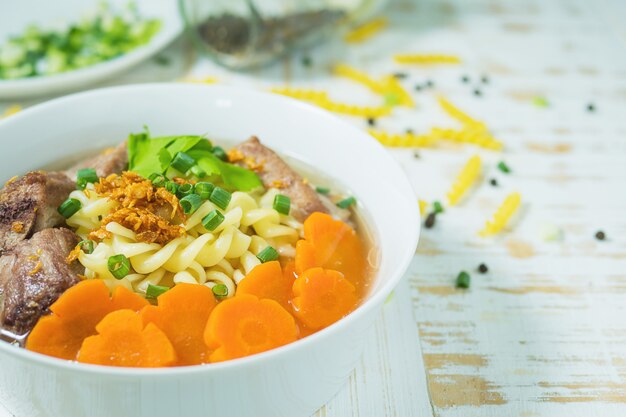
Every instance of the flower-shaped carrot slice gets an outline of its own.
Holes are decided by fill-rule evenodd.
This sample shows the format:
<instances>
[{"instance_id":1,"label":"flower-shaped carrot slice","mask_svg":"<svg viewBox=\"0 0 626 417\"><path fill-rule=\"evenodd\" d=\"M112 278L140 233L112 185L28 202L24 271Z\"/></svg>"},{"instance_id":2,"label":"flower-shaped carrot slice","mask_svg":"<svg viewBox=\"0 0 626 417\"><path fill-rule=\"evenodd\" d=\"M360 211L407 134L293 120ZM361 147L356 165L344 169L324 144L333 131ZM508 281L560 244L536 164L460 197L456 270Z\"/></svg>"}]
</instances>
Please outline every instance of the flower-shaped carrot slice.
<instances>
[{"instance_id":1,"label":"flower-shaped carrot slice","mask_svg":"<svg viewBox=\"0 0 626 417\"><path fill-rule=\"evenodd\" d=\"M25 347L29 350L64 359L74 360L83 341L86 337L96 334L96 325L110 312L116 309L128 308L137 311L149 303L138 295L125 288L120 286L116 288L112 300L109 294L109 290L101 279L93 279L80 282L65 292L50 308L52 314L40 318L28 337Z\"/></svg>"},{"instance_id":2,"label":"flower-shaped carrot slice","mask_svg":"<svg viewBox=\"0 0 626 417\"><path fill-rule=\"evenodd\" d=\"M211 351L204 342L204 331L210 314L216 304L215 298L210 288L203 285L181 283L158 297L158 306L149 306L140 311L145 324L153 323L166 334L174 347L178 358L177 365L183 366L200 364L209 362L209 355Z\"/></svg>"},{"instance_id":3,"label":"flower-shaped carrot slice","mask_svg":"<svg viewBox=\"0 0 626 417\"><path fill-rule=\"evenodd\" d=\"M98 334L85 339L82 345L77 358L78 362L100 365L127 367L162 367L174 365L176 361L176 354L174 348L164 333L151 322L144 328L141 317L135 311L126 309L109 313L96 327Z\"/></svg>"},{"instance_id":4,"label":"flower-shaped carrot slice","mask_svg":"<svg viewBox=\"0 0 626 417\"><path fill-rule=\"evenodd\" d=\"M330 215L318 212L314 212L304 221L304 234L305 240L297 243L295 264L297 273L302 275L308 268L319 267L335 270L343 273L346 279L355 285L363 282L362 276L366 273L366 255L362 244L354 229L342 221L333 219Z\"/></svg>"},{"instance_id":5,"label":"flower-shaped carrot slice","mask_svg":"<svg viewBox=\"0 0 626 417\"><path fill-rule=\"evenodd\" d=\"M225 300L218 304L210 315L204 335L206 345L215 350L210 356L211 362L216 362L243 357L272 349L297 340L297 329L295 321L291 314L276 301L268 299L260 300L253 295L243 294Z\"/></svg>"},{"instance_id":6,"label":"flower-shaped carrot slice","mask_svg":"<svg viewBox=\"0 0 626 417\"><path fill-rule=\"evenodd\" d=\"M287 265L284 272L278 261L271 261L256 266L243 279L237 286L236 295L248 294L253 295L261 299L272 299L276 301L289 311L290 308L289 300L292 298L292 286L295 278L293 274L293 266Z\"/></svg>"},{"instance_id":7,"label":"flower-shaped carrot slice","mask_svg":"<svg viewBox=\"0 0 626 417\"><path fill-rule=\"evenodd\" d=\"M327 270L320 268L310 268L297 278L293 286L293 292L295 296L292 302L295 310L295 314L308 328L316 330L326 327L342 318L353 310L357 304L357 298L354 286L344 278L340 272L332 270Z\"/></svg>"}]
</instances>

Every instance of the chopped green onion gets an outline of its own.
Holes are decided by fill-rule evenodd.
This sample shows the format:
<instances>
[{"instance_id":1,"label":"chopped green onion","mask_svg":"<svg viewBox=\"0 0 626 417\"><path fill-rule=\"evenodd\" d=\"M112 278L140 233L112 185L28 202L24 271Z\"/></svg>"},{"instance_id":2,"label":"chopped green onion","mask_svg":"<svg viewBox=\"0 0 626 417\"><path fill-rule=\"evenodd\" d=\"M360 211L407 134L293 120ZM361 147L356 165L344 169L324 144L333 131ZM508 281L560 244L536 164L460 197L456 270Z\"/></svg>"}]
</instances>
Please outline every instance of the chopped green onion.
<instances>
[{"instance_id":1,"label":"chopped green onion","mask_svg":"<svg viewBox=\"0 0 626 417\"><path fill-rule=\"evenodd\" d=\"M193 185L190 183L186 183L179 186L176 193L176 194L178 198L182 198L189 195L193 193Z\"/></svg>"},{"instance_id":2,"label":"chopped green onion","mask_svg":"<svg viewBox=\"0 0 626 417\"><path fill-rule=\"evenodd\" d=\"M154 173L150 175L148 179L150 180L155 187L162 187L166 185L167 180L165 176L159 173Z\"/></svg>"},{"instance_id":3,"label":"chopped green onion","mask_svg":"<svg viewBox=\"0 0 626 417\"><path fill-rule=\"evenodd\" d=\"M205 229L209 231L213 231L223 222L225 218L222 213L215 209L205 216L202 220L202 224Z\"/></svg>"},{"instance_id":4,"label":"chopped green onion","mask_svg":"<svg viewBox=\"0 0 626 417\"><path fill-rule=\"evenodd\" d=\"M212 287L212 291L215 297L219 300L226 298L228 295L228 288L226 285L222 284L217 284Z\"/></svg>"},{"instance_id":5,"label":"chopped green onion","mask_svg":"<svg viewBox=\"0 0 626 417\"><path fill-rule=\"evenodd\" d=\"M83 252L87 254L91 254L94 250L95 242L91 240L82 240L82 241L78 243L78 245L82 251Z\"/></svg>"},{"instance_id":6,"label":"chopped green onion","mask_svg":"<svg viewBox=\"0 0 626 417\"><path fill-rule=\"evenodd\" d=\"M444 212L444 209L442 205L439 201L434 201L433 206L434 212L438 214Z\"/></svg>"},{"instance_id":7,"label":"chopped green onion","mask_svg":"<svg viewBox=\"0 0 626 417\"><path fill-rule=\"evenodd\" d=\"M166 190L172 194L176 195L178 190L179 186L178 184L172 181L167 181L165 184L165 186Z\"/></svg>"},{"instance_id":8,"label":"chopped green onion","mask_svg":"<svg viewBox=\"0 0 626 417\"><path fill-rule=\"evenodd\" d=\"M192 157L187 154L183 152L178 152L174 157L171 162L171 166L182 173L186 173L191 167L195 165L196 161Z\"/></svg>"},{"instance_id":9,"label":"chopped green onion","mask_svg":"<svg viewBox=\"0 0 626 417\"><path fill-rule=\"evenodd\" d=\"M290 198L286 196L281 194L277 194L274 199L273 204L273 208L278 212L285 215L288 215L290 210Z\"/></svg>"},{"instance_id":10,"label":"chopped green onion","mask_svg":"<svg viewBox=\"0 0 626 417\"><path fill-rule=\"evenodd\" d=\"M259 254L256 255L259 260L263 263L276 260L280 257L277 251L272 247L268 246L262 250Z\"/></svg>"},{"instance_id":11,"label":"chopped green onion","mask_svg":"<svg viewBox=\"0 0 626 417\"><path fill-rule=\"evenodd\" d=\"M456 279L456 287L459 288L469 288L471 279L470 275L465 271L461 271L458 275Z\"/></svg>"},{"instance_id":12,"label":"chopped green onion","mask_svg":"<svg viewBox=\"0 0 626 417\"><path fill-rule=\"evenodd\" d=\"M199 182L195 184L194 189L194 193L200 196L201 198L205 200L209 199L210 196L212 192L215 187L213 183L207 182Z\"/></svg>"},{"instance_id":13,"label":"chopped green onion","mask_svg":"<svg viewBox=\"0 0 626 417\"><path fill-rule=\"evenodd\" d=\"M356 203L356 199L354 197L350 196L336 203L337 206L343 209L346 209Z\"/></svg>"},{"instance_id":14,"label":"chopped green onion","mask_svg":"<svg viewBox=\"0 0 626 417\"><path fill-rule=\"evenodd\" d=\"M227 191L220 187L215 187L211 193L209 198L211 202L212 202L217 206L223 210L226 210L230 202L231 198L231 194Z\"/></svg>"},{"instance_id":15,"label":"chopped green onion","mask_svg":"<svg viewBox=\"0 0 626 417\"><path fill-rule=\"evenodd\" d=\"M69 218L82 208L82 203L77 199L73 198L69 198L63 202L58 208L58 212L65 218Z\"/></svg>"},{"instance_id":16,"label":"chopped green onion","mask_svg":"<svg viewBox=\"0 0 626 417\"><path fill-rule=\"evenodd\" d=\"M206 172L199 167L201 166L195 165L191 167L191 173L198 178L203 178L207 176Z\"/></svg>"},{"instance_id":17,"label":"chopped green onion","mask_svg":"<svg viewBox=\"0 0 626 417\"><path fill-rule=\"evenodd\" d=\"M548 100L544 97L537 96L539 97L534 97L532 101L533 104L538 107L548 107L549 105L549 104Z\"/></svg>"},{"instance_id":18,"label":"chopped green onion","mask_svg":"<svg viewBox=\"0 0 626 417\"><path fill-rule=\"evenodd\" d=\"M189 194L178 201L183 209L184 213L188 215L193 214L202 204L202 199L199 195L195 194Z\"/></svg>"},{"instance_id":19,"label":"chopped green onion","mask_svg":"<svg viewBox=\"0 0 626 417\"><path fill-rule=\"evenodd\" d=\"M88 183L94 183L98 181L98 176L95 169L91 168L86 168L78 170L77 175L77 187L80 189L84 189Z\"/></svg>"},{"instance_id":20,"label":"chopped green onion","mask_svg":"<svg viewBox=\"0 0 626 417\"><path fill-rule=\"evenodd\" d=\"M211 152L218 158L223 161L228 161L228 157L226 153L223 148L219 147L220 146L216 146L212 148Z\"/></svg>"},{"instance_id":21,"label":"chopped green onion","mask_svg":"<svg viewBox=\"0 0 626 417\"><path fill-rule=\"evenodd\" d=\"M505 173L510 173L510 169L507 164L503 161L500 161L497 166L499 170Z\"/></svg>"},{"instance_id":22,"label":"chopped green onion","mask_svg":"<svg viewBox=\"0 0 626 417\"><path fill-rule=\"evenodd\" d=\"M170 288L163 286L161 286L149 284L146 291L146 298L153 299L155 299L169 290Z\"/></svg>"},{"instance_id":23,"label":"chopped green onion","mask_svg":"<svg viewBox=\"0 0 626 417\"><path fill-rule=\"evenodd\" d=\"M325 195L329 194L331 190L329 189L331 188L317 186L315 189L317 193Z\"/></svg>"},{"instance_id":24,"label":"chopped green onion","mask_svg":"<svg viewBox=\"0 0 626 417\"><path fill-rule=\"evenodd\" d=\"M119 280L127 276L131 268L129 259L123 254L118 254L108 258L107 265L108 269L115 278Z\"/></svg>"}]
</instances>

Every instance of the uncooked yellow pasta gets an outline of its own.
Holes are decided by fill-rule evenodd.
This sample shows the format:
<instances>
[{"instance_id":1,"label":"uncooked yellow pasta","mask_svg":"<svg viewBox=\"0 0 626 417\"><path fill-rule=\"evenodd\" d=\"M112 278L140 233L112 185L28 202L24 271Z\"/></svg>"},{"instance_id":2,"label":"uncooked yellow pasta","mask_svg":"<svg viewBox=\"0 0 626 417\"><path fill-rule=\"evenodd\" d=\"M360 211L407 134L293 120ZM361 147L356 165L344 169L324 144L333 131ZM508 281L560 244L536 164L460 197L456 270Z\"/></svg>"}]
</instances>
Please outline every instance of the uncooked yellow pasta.
<instances>
[{"instance_id":1,"label":"uncooked yellow pasta","mask_svg":"<svg viewBox=\"0 0 626 417\"><path fill-rule=\"evenodd\" d=\"M392 76L383 77L382 86L384 94L396 94L398 101L398 105L410 107L414 107L415 104L413 99L411 96L396 78Z\"/></svg>"},{"instance_id":2,"label":"uncooked yellow pasta","mask_svg":"<svg viewBox=\"0 0 626 417\"><path fill-rule=\"evenodd\" d=\"M271 89L271 91L277 94L283 95L300 100L304 101L313 102L317 102L329 99L327 92L322 90L300 88L282 87L276 87Z\"/></svg>"},{"instance_id":3,"label":"uncooked yellow pasta","mask_svg":"<svg viewBox=\"0 0 626 417\"><path fill-rule=\"evenodd\" d=\"M382 144L391 147L427 147L432 145L435 139L435 138L430 135L417 135L412 133L398 134L393 134L380 130L371 129L367 131Z\"/></svg>"},{"instance_id":4,"label":"uncooked yellow pasta","mask_svg":"<svg viewBox=\"0 0 626 417\"><path fill-rule=\"evenodd\" d=\"M315 104L325 109L336 113L355 116L375 118L385 116L391 114L391 107L387 106L359 106L346 103L337 102L330 100L316 102Z\"/></svg>"},{"instance_id":5,"label":"uncooked yellow pasta","mask_svg":"<svg viewBox=\"0 0 626 417\"><path fill-rule=\"evenodd\" d=\"M503 144L495 138L487 131L483 129L464 128L460 129L441 128L435 127L431 129L431 135L438 139L447 140L458 143L466 143L475 145L486 149L495 150L500 150L503 148Z\"/></svg>"},{"instance_id":6,"label":"uncooked yellow pasta","mask_svg":"<svg viewBox=\"0 0 626 417\"><path fill-rule=\"evenodd\" d=\"M484 237L494 235L500 232L507 224L512 216L518 209L521 203L521 195L516 192L509 194L494 214L491 219L486 222L485 228L478 233Z\"/></svg>"},{"instance_id":7,"label":"uncooked yellow pasta","mask_svg":"<svg viewBox=\"0 0 626 417\"><path fill-rule=\"evenodd\" d=\"M439 54L399 54L394 56L395 62L401 64L414 64L423 65L446 64L460 64L462 60L458 57L453 55Z\"/></svg>"},{"instance_id":8,"label":"uncooked yellow pasta","mask_svg":"<svg viewBox=\"0 0 626 417\"><path fill-rule=\"evenodd\" d=\"M467 162L464 167L458 175L447 194L448 201L451 206L456 205L472 185L476 182L480 175L481 169L481 158L477 155L473 155Z\"/></svg>"},{"instance_id":9,"label":"uncooked yellow pasta","mask_svg":"<svg viewBox=\"0 0 626 417\"><path fill-rule=\"evenodd\" d=\"M459 121L465 125L472 128L476 129L481 129L486 130L486 127L484 123L472 117L453 104L447 99L440 95L438 98L438 102L443 110L451 117Z\"/></svg>"},{"instance_id":10,"label":"uncooked yellow pasta","mask_svg":"<svg viewBox=\"0 0 626 417\"><path fill-rule=\"evenodd\" d=\"M367 74L352 67L344 64L338 64L333 69L333 73L338 76L344 77L363 85L368 88L372 91L379 94L383 94L385 90L384 84L377 80L371 77Z\"/></svg>"},{"instance_id":11,"label":"uncooked yellow pasta","mask_svg":"<svg viewBox=\"0 0 626 417\"><path fill-rule=\"evenodd\" d=\"M370 38L379 32L387 26L388 22L386 18L381 17L370 21L354 29L346 34L344 38L346 42L351 43L359 43L364 41Z\"/></svg>"},{"instance_id":12,"label":"uncooked yellow pasta","mask_svg":"<svg viewBox=\"0 0 626 417\"><path fill-rule=\"evenodd\" d=\"M429 204L427 201L420 199L418 201L421 217L426 215L426 208L427 208Z\"/></svg>"}]
</instances>

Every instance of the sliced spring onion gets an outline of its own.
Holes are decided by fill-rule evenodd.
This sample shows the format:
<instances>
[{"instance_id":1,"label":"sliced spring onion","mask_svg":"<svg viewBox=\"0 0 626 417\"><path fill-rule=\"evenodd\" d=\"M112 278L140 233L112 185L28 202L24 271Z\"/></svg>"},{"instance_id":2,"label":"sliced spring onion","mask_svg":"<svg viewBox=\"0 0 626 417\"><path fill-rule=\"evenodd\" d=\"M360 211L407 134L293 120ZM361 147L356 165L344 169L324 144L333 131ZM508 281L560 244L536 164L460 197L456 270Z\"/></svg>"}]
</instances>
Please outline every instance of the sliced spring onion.
<instances>
[{"instance_id":1,"label":"sliced spring onion","mask_svg":"<svg viewBox=\"0 0 626 417\"><path fill-rule=\"evenodd\" d=\"M166 185L167 179L165 176L159 173L154 173L149 176L149 179L155 187L162 187Z\"/></svg>"},{"instance_id":2,"label":"sliced spring onion","mask_svg":"<svg viewBox=\"0 0 626 417\"><path fill-rule=\"evenodd\" d=\"M58 208L58 212L65 218L69 218L82 208L82 203L78 200L74 198L69 198L63 202Z\"/></svg>"},{"instance_id":3,"label":"sliced spring onion","mask_svg":"<svg viewBox=\"0 0 626 417\"><path fill-rule=\"evenodd\" d=\"M199 182L195 184L194 189L194 193L200 196L201 198L205 200L209 199L210 196L212 192L215 187L213 183L207 182Z\"/></svg>"},{"instance_id":4,"label":"sliced spring onion","mask_svg":"<svg viewBox=\"0 0 626 417\"><path fill-rule=\"evenodd\" d=\"M129 259L123 254L118 254L108 258L107 265L108 269L115 278L119 280L123 278L129 274L131 268Z\"/></svg>"},{"instance_id":5,"label":"sliced spring onion","mask_svg":"<svg viewBox=\"0 0 626 417\"><path fill-rule=\"evenodd\" d=\"M199 195L195 194L190 194L179 200L179 203L183 209L184 213L188 215L193 214L202 204L202 199Z\"/></svg>"},{"instance_id":6,"label":"sliced spring onion","mask_svg":"<svg viewBox=\"0 0 626 417\"><path fill-rule=\"evenodd\" d=\"M203 178L207 176L206 172L199 167L201 166L195 165L191 167L191 173L198 178Z\"/></svg>"},{"instance_id":7,"label":"sliced spring onion","mask_svg":"<svg viewBox=\"0 0 626 417\"><path fill-rule=\"evenodd\" d=\"M444 212L444 209L442 205L439 201L434 201L433 204L433 208L435 212L439 214L440 213Z\"/></svg>"},{"instance_id":8,"label":"sliced spring onion","mask_svg":"<svg viewBox=\"0 0 626 417\"><path fill-rule=\"evenodd\" d=\"M95 246L95 242L91 240L84 240L80 242L78 244L83 253L89 254L93 253Z\"/></svg>"},{"instance_id":9,"label":"sliced spring onion","mask_svg":"<svg viewBox=\"0 0 626 417\"><path fill-rule=\"evenodd\" d=\"M228 295L228 288L226 285L222 284L217 284L212 287L212 291L215 297L219 300L226 298Z\"/></svg>"},{"instance_id":10,"label":"sliced spring onion","mask_svg":"<svg viewBox=\"0 0 626 417\"><path fill-rule=\"evenodd\" d=\"M176 195L178 190L179 186L178 184L172 181L169 181L165 183L165 186L166 190L172 194Z\"/></svg>"},{"instance_id":11,"label":"sliced spring onion","mask_svg":"<svg viewBox=\"0 0 626 417\"><path fill-rule=\"evenodd\" d=\"M218 158L223 161L228 161L228 157L226 153L223 148L219 147L220 146L216 146L212 148L211 152Z\"/></svg>"},{"instance_id":12,"label":"sliced spring onion","mask_svg":"<svg viewBox=\"0 0 626 417\"><path fill-rule=\"evenodd\" d=\"M213 210L202 219L202 224L205 229L209 231L213 231L223 222L225 218L223 214L217 210Z\"/></svg>"},{"instance_id":13,"label":"sliced spring onion","mask_svg":"<svg viewBox=\"0 0 626 417\"><path fill-rule=\"evenodd\" d=\"M91 168L87 168L78 170L77 175L77 187L80 189L84 189L88 183L94 183L98 181L98 176L95 169Z\"/></svg>"},{"instance_id":14,"label":"sliced spring onion","mask_svg":"<svg viewBox=\"0 0 626 417\"><path fill-rule=\"evenodd\" d=\"M287 196L281 194L277 194L274 199L273 204L273 208L278 212L285 215L288 215L290 211L290 198Z\"/></svg>"},{"instance_id":15,"label":"sliced spring onion","mask_svg":"<svg viewBox=\"0 0 626 417\"><path fill-rule=\"evenodd\" d=\"M273 247L269 246L265 247L260 253L256 255L259 260L263 263L264 263L276 260L280 257L278 253Z\"/></svg>"},{"instance_id":16,"label":"sliced spring onion","mask_svg":"<svg viewBox=\"0 0 626 417\"><path fill-rule=\"evenodd\" d=\"M317 186L315 189L317 193L325 195L329 194L331 190L327 187L323 187Z\"/></svg>"},{"instance_id":17,"label":"sliced spring onion","mask_svg":"<svg viewBox=\"0 0 626 417\"><path fill-rule=\"evenodd\" d=\"M220 187L215 187L211 193L210 198L209 196L210 201L223 210L226 210L230 202L231 198L231 194L227 191Z\"/></svg>"},{"instance_id":18,"label":"sliced spring onion","mask_svg":"<svg viewBox=\"0 0 626 417\"><path fill-rule=\"evenodd\" d=\"M343 209L346 209L351 206L355 204L356 204L356 199L352 196L350 196L336 203L337 206Z\"/></svg>"},{"instance_id":19,"label":"sliced spring onion","mask_svg":"<svg viewBox=\"0 0 626 417\"><path fill-rule=\"evenodd\" d=\"M161 295L169 290L170 288L163 286L161 286L149 284L146 291L146 298L152 299L156 299L157 298Z\"/></svg>"},{"instance_id":20,"label":"sliced spring onion","mask_svg":"<svg viewBox=\"0 0 626 417\"><path fill-rule=\"evenodd\" d=\"M182 173L186 173L191 167L195 165L196 161L192 157L187 154L183 152L178 152L174 157L171 162L171 166Z\"/></svg>"},{"instance_id":21,"label":"sliced spring onion","mask_svg":"<svg viewBox=\"0 0 626 417\"><path fill-rule=\"evenodd\" d=\"M185 183L178 186L178 188L176 194L178 198L182 198L189 195L193 193L193 185L189 183Z\"/></svg>"},{"instance_id":22,"label":"sliced spring onion","mask_svg":"<svg viewBox=\"0 0 626 417\"><path fill-rule=\"evenodd\" d=\"M503 161L500 161L497 166L499 170L503 172L504 173L510 173L510 169L507 164Z\"/></svg>"},{"instance_id":23,"label":"sliced spring onion","mask_svg":"<svg viewBox=\"0 0 626 417\"><path fill-rule=\"evenodd\" d=\"M456 287L459 288L469 288L471 279L470 275L465 271L461 271L458 275L456 279Z\"/></svg>"}]
</instances>

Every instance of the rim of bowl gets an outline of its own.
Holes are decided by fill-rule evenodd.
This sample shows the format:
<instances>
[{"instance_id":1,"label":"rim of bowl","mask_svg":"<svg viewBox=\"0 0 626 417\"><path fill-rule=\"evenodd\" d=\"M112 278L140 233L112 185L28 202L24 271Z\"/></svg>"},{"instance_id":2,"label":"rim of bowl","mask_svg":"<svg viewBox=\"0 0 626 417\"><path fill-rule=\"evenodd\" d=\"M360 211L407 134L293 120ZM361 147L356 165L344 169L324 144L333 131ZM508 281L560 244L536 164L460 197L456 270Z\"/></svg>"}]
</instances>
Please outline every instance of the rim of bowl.
<instances>
[{"instance_id":1,"label":"rim of bowl","mask_svg":"<svg viewBox=\"0 0 626 417\"><path fill-rule=\"evenodd\" d=\"M13 346L0 340L0 352L50 368L61 369L74 372L123 376L163 376L180 375L244 367L251 363L264 361L289 351L301 349L310 344L318 343L357 320L386 299L402 278L414 255L421 229L419 207L409 180L399 165L381 144L371 136L333 114L316 106L288 97L262 91L230 86L165 83L147 83L101 88L72 94L38 104L0 121L0 132L3 125L11 124L25 117L29 117L69 103L97 97L101 95L134 92L140 95L142 91L158 89L169 90L201 89L222 90L223 94L233 94L255 96L263 100L273 100L282 101L291 106L296 106L321 120L327 120L344 125L362 137L363 142L376 149L379 156L392 164L397 182L393 183L407 193L406 204L415 208L409 211L414 217L406 219L408 224L416 225L415 232L411 235L409 244L404 249L392 273L392 278L375 292L368 295L364 302L348 315L329 326L313 334L283 346L245 357L222 362L198 365L163 368L139 368L104 366L80 363L48 356ZM377 273L374 279L378 279Z\"/></svg>"}]
</instances>

